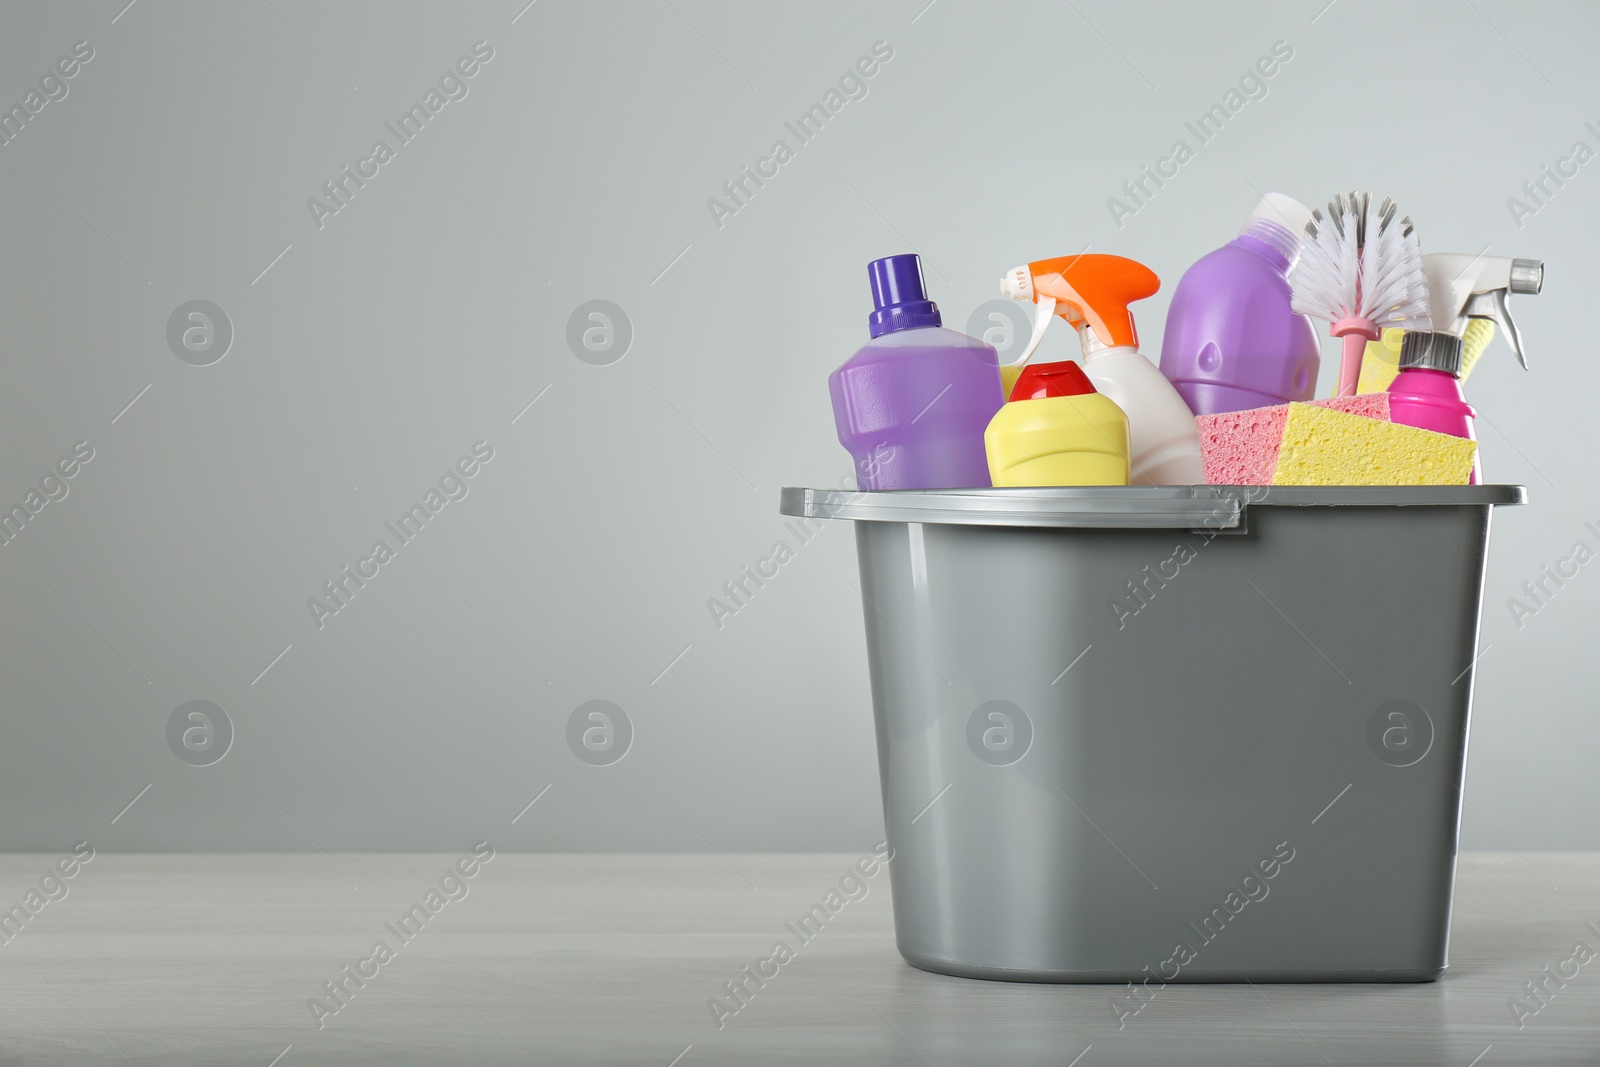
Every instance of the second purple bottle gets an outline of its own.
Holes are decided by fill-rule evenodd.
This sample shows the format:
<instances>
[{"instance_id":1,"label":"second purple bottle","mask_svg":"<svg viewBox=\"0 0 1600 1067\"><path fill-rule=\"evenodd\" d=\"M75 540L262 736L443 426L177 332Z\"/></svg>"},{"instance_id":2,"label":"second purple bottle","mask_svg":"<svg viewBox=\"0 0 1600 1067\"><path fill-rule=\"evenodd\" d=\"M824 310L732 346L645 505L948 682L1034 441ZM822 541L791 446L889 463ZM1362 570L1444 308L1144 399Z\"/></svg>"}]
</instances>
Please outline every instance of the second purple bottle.
<instances>
[{"instance_id":1,"label":"second purple bottle","mask_svg":"<svg viewBox=\"0 0 1600 1067\"><path fill-rule=\"evenodd\" d=\"M1312 322L1292 310L1289 274L1299 256L1304 225L1311 216L1309 210L1290 197L1271 192L1264 197L1233 241L1196 261L1180 280L1170 303L1159 367L1197 416L1313 399L1320 363L1320 340Z\"/></svg>"}]
</instances>

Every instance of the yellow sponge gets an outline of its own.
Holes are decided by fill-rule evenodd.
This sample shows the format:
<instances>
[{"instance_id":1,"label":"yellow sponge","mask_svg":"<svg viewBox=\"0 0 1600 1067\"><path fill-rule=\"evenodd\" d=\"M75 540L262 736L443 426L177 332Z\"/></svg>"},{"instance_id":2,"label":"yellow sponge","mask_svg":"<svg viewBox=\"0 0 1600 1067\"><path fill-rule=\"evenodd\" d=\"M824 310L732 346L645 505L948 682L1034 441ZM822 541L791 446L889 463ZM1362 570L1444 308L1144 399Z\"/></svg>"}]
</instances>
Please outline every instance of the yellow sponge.
<instances>
[{"instance_id":1,"label":"yellow sponge","mask_svg":"<svg viewBox=\"0 0 1600 1067\"><path fill-rule=\"evenodd\" d=\"M1336 486L1367 485L1463 485L1469 482L1477 445L1470 440L1307 404L1291 403L1272 484Z\"/></svg>"}]
</instances>

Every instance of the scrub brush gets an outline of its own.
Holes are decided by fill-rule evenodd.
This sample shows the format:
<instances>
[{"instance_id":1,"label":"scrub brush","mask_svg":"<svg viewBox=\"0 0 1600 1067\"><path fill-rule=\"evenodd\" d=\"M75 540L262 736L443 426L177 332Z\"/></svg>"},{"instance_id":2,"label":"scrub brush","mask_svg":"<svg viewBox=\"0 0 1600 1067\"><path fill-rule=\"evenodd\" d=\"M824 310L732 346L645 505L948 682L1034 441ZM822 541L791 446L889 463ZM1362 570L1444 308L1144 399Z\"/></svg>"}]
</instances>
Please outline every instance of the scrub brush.
<instances>
[{"instance_id":1,"label":"scrub brush","mask_svg":"<svg viewBox=\"0 0 1600 1067\"><path fill-rule=\"evenodd\" d=\"M1374 209L1371 193L1352 192L1338 195L1329 203L1326 217L1317 209L1305 228L1308 238L1292 278L1294 312L1330 321L1332 335L1344 339L1337 396L1355 396L1366 342L1379 339L1381 327L1396 327L1424 331L1431 329L1426 278L1422 271L1420 245L1409 217L1396 218L1398 208L1387 197Z\"/></svg>"}]
</instances>

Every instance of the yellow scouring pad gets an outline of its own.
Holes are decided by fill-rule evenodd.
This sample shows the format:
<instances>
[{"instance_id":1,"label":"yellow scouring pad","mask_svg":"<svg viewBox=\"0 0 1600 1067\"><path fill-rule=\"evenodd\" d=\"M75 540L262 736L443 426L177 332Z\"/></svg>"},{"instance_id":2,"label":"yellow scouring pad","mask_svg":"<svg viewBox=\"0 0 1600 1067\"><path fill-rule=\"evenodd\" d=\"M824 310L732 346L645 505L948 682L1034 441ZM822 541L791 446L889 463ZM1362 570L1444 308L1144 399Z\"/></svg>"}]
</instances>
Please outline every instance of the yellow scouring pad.
<instances>
[{"instance_id":1,"label":"yellow scouring pad","mask_svg":"<svg viewBox=\"0 0 1600 1067\"><path fill-rule=\"evenodd\" d=\"M1291 403L1272 484L1334 486L1369 485L1465 485L1470 479L1477 445L1471 440L1305 404Z\"/></svg>"}]
</instances>

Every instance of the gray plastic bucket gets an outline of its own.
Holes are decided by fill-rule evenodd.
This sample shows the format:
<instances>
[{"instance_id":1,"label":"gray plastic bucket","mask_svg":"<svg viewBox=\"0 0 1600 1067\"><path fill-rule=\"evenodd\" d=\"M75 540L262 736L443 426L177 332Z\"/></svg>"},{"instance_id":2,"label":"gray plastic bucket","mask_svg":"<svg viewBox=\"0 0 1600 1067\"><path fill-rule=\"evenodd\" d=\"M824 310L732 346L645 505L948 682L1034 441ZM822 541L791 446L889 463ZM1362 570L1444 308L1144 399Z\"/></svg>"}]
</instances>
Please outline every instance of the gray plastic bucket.
<instances>
[{"instance_id":1,"label":"gray plastic bucket","mask_svg":"<svg viewBox=\"0 0 1600 1067\"><path fill-rule=\"evenodd\" d=\"M1522 486L1327 488L1194 486L872 492L784 489L780 511L797 517L855 519L898 947L909 963L930 970L975 978L1062 982L1275 981L1428 981L1444 971L1485 560L1492 506L1526 502Z\"/></svg>"}]
</instances>

